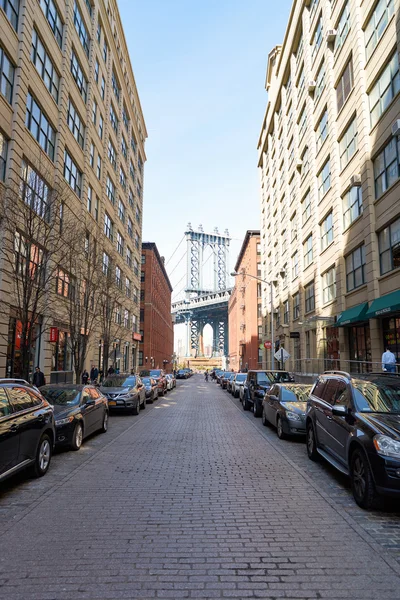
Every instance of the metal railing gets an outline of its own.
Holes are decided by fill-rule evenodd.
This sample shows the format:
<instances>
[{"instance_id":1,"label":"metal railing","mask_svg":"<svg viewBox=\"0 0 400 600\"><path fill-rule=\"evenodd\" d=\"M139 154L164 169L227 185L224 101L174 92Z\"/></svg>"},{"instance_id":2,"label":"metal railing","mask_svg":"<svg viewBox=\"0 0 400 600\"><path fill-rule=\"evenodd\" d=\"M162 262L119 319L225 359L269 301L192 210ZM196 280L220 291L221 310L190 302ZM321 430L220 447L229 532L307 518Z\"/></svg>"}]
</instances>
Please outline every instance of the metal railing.
<instances>
[{"instance_id":1,"label":"metal railing","mask_svg":"<svg viewBox=\"0 0 400 600\"><path fill-rule=\"evenodd\" d=\"M301 375L317 376L328 370L339 370L347 372L354 375L358 374L375 372L376 373L383 372L381 361L377 362L323 358L317 358L295 359L291 358L290 363L285 365L285 367L292 371ZM395 372L400 374L400 365L398 362L395 366Z\"/></svg>"}]
</instances>

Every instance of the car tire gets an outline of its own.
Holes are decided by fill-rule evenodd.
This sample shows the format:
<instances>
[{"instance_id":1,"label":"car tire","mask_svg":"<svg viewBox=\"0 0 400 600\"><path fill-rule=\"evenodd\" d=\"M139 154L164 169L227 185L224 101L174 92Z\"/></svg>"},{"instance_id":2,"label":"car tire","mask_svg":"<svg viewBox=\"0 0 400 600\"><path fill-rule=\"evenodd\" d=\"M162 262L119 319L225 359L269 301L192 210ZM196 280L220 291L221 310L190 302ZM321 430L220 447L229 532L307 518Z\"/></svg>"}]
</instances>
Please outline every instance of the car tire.
<instances>
[{"instance_id":1,"label":"car tire","mask_svg":"<svg viewBox=\"0 0 400 600\"><path fill-rule=\"evenodd\" d=\"M313 424L309 421L306 428L306 441L307 453L310 460L317 462L319 457L317 449L314 429Z\"/></svg>"},{"instance_id":2,"label":"car tire","mask_svg":"<svg viewBox=\"0 0 400 600\"><path fill-rule=\"evenodd\" d=\"M350 471L351 479L351 484L354 500L360 507L367 510L372 508L376 505L377 495L370 467L364 452L360 449L355 449L351 457Z\"/></svg>"},{"instance_id":3,"label":"car tire","mask_svg":"<svg viewBox=\"0 0 400 600\"><path fill-rule=\"evenodd\" d=\"M269 422L266 415L265 409L263 407L262 414L262 423L265 427L269 426Z\"/></svg>"},{"instance_id":4,"label":"car tire","mask_svg":"<svg viewBox=\"0 0 400 600\"><path fill-rule=\"evenodd\" d=\"M50 465L52 454L52 443L48 434L44 434L40 439L36 453L35 461L30 470L32 476L37 478L41 477L45 475Z\"/></svg>"},{"instance_id":5,"label":"car tire","mask_svg":"<svg viewBox=\"0 0 400 600\"><path fill-rule=\"evenodd\" d=\"M282 418L278 415L276 423L276 430L278 438L282 440L285 439L286 439L287 435L285 433L283 429L283 425Z\"/></svg>"},{"instance_id":6,"label":"car tire","mask_svg":"<svg viewBox=\"0 0 400 600\"><path fill-rule=\"evenodd\" d=\"M108 421L109 415L107 410L104 411L104 412L102 424L100 431L105 434L108 430Z\"/></svg>"},{"instance_id":7,"label":"car tire","mask_svg":"<svg viewBox=\"0 0 400 600\"><path fill-rule=\"evenodd\" d=\"M154 395L153 398L150 398L146 400L146 403L149 404L153 404L154 400Z\"/></svg>"},{"instance_id":8,"label":"car tire","mask_svg":"<svg viewBox=\"0 0 400 600\"><path fill-rule=\"evenodd\" d=\"M145 397L141 406L141 408L143 411L146 407L146 399Z\"/></svg>"},{"instance_id":9,"label":"car tire","mask_svg":"<svg viewBox=\"0 0 400 600\"><path fill-rule=\"evenodd\" d=\"M249 402L248 401L244 395L243 397L242 404L244 412L245 411L249 411L251 407Z\"/></svg>"},{"instance_id":10,"label":"car tire","mask_svg":"<svg viewBox=\"0 0 400 600\"><path fill-rule=\"evenodd\" d=\"M261 417L262 413L262 409L256 400L255 400L253 404L253 414L255 418L257 418Z\"/></svg>"},{"instance_id":11,"label":"car tire","mask_svg":"<svg viewBox=\"0 0 400 600\"><path fill-rule=\"evenodd\" d=\"M140 412L140 399L139 396L135 405L132 410L132 414L135 416L137 416Z\"/></svg>"},{"instance_id":12,"label":"car tire","mask_svg":"<svg viewBox=\"0 0 400 600\"><path fill-rule=\"evenodd\" d=\"M83 428L82 423L78 422L75 427L73 434L72 443L71 441L70 447L73 451L77 451L81 448L83 439Z\"/></svg>"}]
</instances>

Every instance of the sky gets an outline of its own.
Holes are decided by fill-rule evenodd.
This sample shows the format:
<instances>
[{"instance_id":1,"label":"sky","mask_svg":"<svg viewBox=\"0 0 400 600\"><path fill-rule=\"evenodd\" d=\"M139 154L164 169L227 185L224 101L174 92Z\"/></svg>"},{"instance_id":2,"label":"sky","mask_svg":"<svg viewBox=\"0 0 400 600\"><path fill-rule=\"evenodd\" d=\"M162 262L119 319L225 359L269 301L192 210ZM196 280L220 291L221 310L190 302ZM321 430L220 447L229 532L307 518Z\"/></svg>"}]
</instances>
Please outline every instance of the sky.
<instances>
[{"instance_id":1,"label":"sky","mask_svg":"<svg viewBox=\"0 0 400 600\"><path fill-rule=\"evenodd\" d=\"M195 230L201 223L205 231L211 232L218 226L220 233L228 229L232 238L230 253L230 270L233 270L246 230L260 228L259 179L257 164L257 144L267 103L267 94L264 87L268 54L275 45L282 43L291 5L289 0L151 0L119 0L119 7L136 82L148 132L144 187L143 241L155 241L161 255L165 256L175 299L184 285L185 259L177 266L185 251L183 243L171 259L190 221Z\"/></svg>"}]
</instances>

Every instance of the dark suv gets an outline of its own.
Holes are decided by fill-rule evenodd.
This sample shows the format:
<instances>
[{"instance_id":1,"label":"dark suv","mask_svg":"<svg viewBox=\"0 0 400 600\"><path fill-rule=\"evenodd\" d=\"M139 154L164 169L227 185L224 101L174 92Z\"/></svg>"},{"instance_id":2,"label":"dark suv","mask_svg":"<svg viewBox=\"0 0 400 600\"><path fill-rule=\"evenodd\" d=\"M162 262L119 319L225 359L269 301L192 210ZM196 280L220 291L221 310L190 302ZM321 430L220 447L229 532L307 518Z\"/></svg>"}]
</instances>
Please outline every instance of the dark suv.
<instances>
[{"instance_id":1,"label":"dark suv","mask_svg":"<svg viewBox=\"0 0 400 600\"><path fill-rule=\"evenodd\" d=\"M101 393L107 398L108 402L109 411L128 411L135 415L139 414L141 408L146 409L146 401L145 388L140 378L135 375L129 374L122 374L114 375L114 374L107 377L103 382L100 389Z\"/></svg>"},{"instance_id":2,"label":"dark suv","mask_svg":"<svg viewBox=\"0 0 400 600\"><path fill-rule=\"evenodd\" d=\"M286 371L258 370L248 371L246 380L240 390L240 400L244 410L252 410L255 417L261 417L263 400L265 393L276 383L285 383L294 382L294 378Z\"/></svg>"},{"instance_id":3,"label":"dark suv","mask_svg":"<svg viewBox=\"0 0 400 600\"><path fill-rule=\"evenodd\" d=\"M37 477L43 476L49 468L55 439L55 429L53 409L43 397L38 390L23 380L0 379L0 481L25 468L29 467L33 475Z\"/></svg>"},{"instance_id":4,"label":"dark suv","mask_svg":"<svg viewBox=\"0 0 400 600\"><path fill-rule=\"evenodd\" d=\"M367 509L373 507L379 494L395 496L400 498L400 376L388 373L368 374L353 376L343 372L329 371L320 376L312 388L307 404L306 423L308 456L312 460L317 460L320 455L342 472L350 476L354 498L359 506Z\"/></svg>"}]
</instances>

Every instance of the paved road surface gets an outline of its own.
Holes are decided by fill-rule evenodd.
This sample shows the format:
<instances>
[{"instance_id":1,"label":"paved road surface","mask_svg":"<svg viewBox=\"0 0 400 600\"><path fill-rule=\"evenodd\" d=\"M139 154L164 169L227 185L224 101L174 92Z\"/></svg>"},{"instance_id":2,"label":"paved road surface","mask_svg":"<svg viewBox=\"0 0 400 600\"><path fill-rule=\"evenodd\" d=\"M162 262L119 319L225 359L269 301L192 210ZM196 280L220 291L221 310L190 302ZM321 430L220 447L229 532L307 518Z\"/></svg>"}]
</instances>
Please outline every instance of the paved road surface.
<instances>
[{"instance_id":1,"label":"paved road surface","mask_svg":"<svg viewBox=\"0 0 400 600\"><path fill-rule=\"evenodd\" d=\"M48 475L40 480L15 479L0 488L0 584L0 598L10 600L109 600L146 598L244 598L400 599L400 567L398 550L400 519L393 508L387 513L365 513L353 505L345 484L324 466L307 463L303 444L278 441L273 430L263 428L260 422L241 410L239 403L216 386L195 375L137 417L114 417L108 434L91 438L78 453L56 454Z\"/></svg>"}]
</instances>

